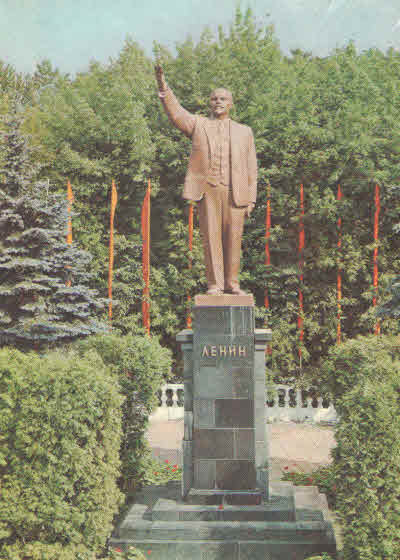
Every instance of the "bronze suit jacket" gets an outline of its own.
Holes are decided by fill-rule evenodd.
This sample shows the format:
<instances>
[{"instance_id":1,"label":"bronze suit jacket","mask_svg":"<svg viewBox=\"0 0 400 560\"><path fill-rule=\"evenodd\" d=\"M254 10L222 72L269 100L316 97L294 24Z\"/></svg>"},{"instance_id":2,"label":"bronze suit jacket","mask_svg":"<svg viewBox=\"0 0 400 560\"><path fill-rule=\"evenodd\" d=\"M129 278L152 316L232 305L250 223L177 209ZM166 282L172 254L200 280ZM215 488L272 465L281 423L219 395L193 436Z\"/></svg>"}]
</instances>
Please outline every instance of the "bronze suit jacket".
<instances>
[{"instance_id":1,"label":"bronze suit jacket","mask_svg":"<svg viewBox=\"0 0 400 560\"><path fill-rule=\"evenodd\" d=\"M171 122L188 137L192 139L192 149L184 186L183 198L196 201L201 199L205 191L210 168L211 152L213 145L213 139L214 121L205 117L192 114L184 109L179 103L172 91L169 88L161 98L167 114ZM230 133L231 175L233 200L236 206L246 206L251 202L256 203L257 181L257 161L253 134L251 128L231 120Z\"/></svg>"}]
</instances>

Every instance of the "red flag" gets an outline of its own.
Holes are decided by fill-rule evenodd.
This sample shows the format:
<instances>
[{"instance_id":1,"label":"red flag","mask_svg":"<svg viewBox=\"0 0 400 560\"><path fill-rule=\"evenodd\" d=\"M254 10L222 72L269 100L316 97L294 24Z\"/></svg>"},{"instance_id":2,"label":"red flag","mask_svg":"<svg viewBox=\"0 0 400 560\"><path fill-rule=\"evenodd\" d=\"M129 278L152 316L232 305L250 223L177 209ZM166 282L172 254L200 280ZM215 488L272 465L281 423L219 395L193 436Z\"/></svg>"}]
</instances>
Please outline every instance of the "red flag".
<instances>
[{"instance_id":1,"label":"red flag","mask_svg":"<svg viewBox=\"0 0 400 560\"><path fill-rule=\"evenodd\" d=\"M300 186L300 209L299 232L299 244L298 248L299 258L299 268L300 272L299 281L299 309L298 320L299 338L301 344L304 336L303 321L303 294L302 290L303 278L304 256L303 253L305 244L304 221L304 192L303 183ZM300 360L302 355L301 349L299 346L299 354Z\"/></svg>"},{"instance_id":2,"label":"red flag","mask_svg":"<svg viewBox=\"0 0 400 560\"><path fill-rule=\"evenodd\" d=\"M270 188L270 183L268 180L267 185L267 200L266 207L265 242L265 266L269 267L271 263L270 254L270 249L269 244L271 224L271 211ZM268 288L269 287L265 286L264 299L264 304L266 309L270 309L270 303L268 293ZM267 354L272 354L272 349L270 344L268 344L266 350Z\"/></svg>"},{"instance_id":3,"label":"red flag","mask_svg":"<svg viewBox=\"0 0 400 560\"><path fill-rule=\"evenodd\" d=\"M375 203L374 226L374 238L375 246L373 256L373 283L374 291L373 302L373 306L376 306L377 302L378 282L378 252L379 230L379 215L381 207L380 206L380 188L377 183L375 186ZM376 321L374 333L376 334L380 334L380 321Z\"/></svg>"},{"instance_id":4,"label":"red flag","mask_svg":"<svg viewBox=\"0 0 400 560\"><path fill-rule=\"evenodd\" d=\"M150 304L149 300L150 292L150 205L151 183L149 178L147 188L142 207L141 217L142 235L142 269L144 286L143 291L142 311L143 323L147 335L150 335Z\"/></svg>"},{"instance_id":5,"label":"red flag","mask_svg":"<svg viewBox=\"0 0 400 560\"><path fill-rule=\"evenodd\" d=\"M270 258L270 251L269 244L271 224L271 213L270 190L270 184L268 180L267 187L267 193L266 216L266 228L265 239L265 267L270 266L271 263ZM270 306L267 286L265 289L265 294L264 301L266 310L267 308L268 310Z\"/></svg>"},{"instance_id":6,"label":"red flag","mask_svg":"<svg viewBox=\"0 0 400 560\"><path fill-rule=\"evenodd\" d=\"M337 344L341 344L341 308L342 290L342 286L341 265L340 262L338 266L337 279ZM342 219L339 215L337 225L338 237L337 245L339 256L340 259L341 245L341 231ZM337 200L340 204L342 198L342 194L341 189L339 183L337 193Z\"/></svg>"},{"instance_id":7,"label":"red flag","mask_svg":"<svg viewBox=\"0 0 400 560\"><path fill-rule=\"evenodd\" d=\"M110 217L110 230L109 253L109 266L108 287L109 309L109 320L112 321L112 284L113 274L114 252L114 220L115 210L117 202L117 192L114 180L112 180L111 200Z\"/></svg>"},{"instance_id":8,"label":"red flag","mask_svg":"<svg viewBox=\"0 0 400 560\"><path fill-rule=\"evenodd\" d=\"M74 202L74 198L70 182L68 179L67 185L67 189L68 209L68 223L67 238L67 242L68 244L72 244L72 224L71 219L72 203Z\"/></svg>"},{"instance_id":9,"label":"red flag","mask_svg":"<svg viewBox=\"0 0 400 560\"><path fill-rule=\"evenodd\" d=\"M67 244L71 245L72 243L72 223L71 219L72 205L73 201L74 203L74 198L71 185L69 179L67 182L67 195L68 205L67 210L68 214L67 231ZM69 287L71 286L71 281L70 279L66 281L66 286ZM71 267L67 266L68 270Z\"/></svg>"},{"instance_id":10,"label":"red flag","mask_svg":"<svg viewBox=\"0 0 400 560\"><path fill-rule=\"evenodd\" d=\"M193 237L193 204L191 201L189 207L188 231L189 258L189 270L193 269L192 268L192 259ZM187 321L186 319L187 328L190 329L192 328L192 319L190 309L187 314ZM188 305L191 301L191 296L189 293L187 297Z\"/></svg>"}]
</instances>

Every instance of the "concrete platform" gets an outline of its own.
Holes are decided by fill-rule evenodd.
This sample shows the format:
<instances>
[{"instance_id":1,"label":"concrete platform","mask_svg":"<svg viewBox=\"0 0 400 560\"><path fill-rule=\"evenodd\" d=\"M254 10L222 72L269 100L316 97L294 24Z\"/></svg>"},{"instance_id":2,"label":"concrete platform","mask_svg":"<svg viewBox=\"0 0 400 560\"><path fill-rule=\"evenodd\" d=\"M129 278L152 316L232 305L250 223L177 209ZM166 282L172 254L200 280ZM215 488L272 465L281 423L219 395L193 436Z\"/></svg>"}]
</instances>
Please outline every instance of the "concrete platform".
<instances>
[{"instance_id":1,"label":"concrete platform","mask_svg":"<svg viewBox=\"0 0 400 560\"><path fill-rule=\"evenodd\" d=\"M139 496L110 542L112 546L127 550L129 546L135 546L156 560L303 560L310 555L325 552L336 554L334 532L328 516L328 509L325 497L312 487L294 487L290 482L271 483L269 500L257 506L231 506L222 504L218 506L190 505L180 499L180 484L172 483L165 486L154 486L146 488Z\"/></svg>"}]
</instances>

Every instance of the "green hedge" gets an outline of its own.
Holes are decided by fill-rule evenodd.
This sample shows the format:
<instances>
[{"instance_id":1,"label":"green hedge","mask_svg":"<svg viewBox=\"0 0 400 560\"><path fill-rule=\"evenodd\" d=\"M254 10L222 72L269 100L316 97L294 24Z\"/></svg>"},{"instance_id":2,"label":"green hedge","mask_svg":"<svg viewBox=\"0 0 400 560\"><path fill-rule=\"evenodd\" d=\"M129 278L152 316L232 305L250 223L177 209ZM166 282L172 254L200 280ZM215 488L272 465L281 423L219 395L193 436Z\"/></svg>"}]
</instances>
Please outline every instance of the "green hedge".
<instances>
[{"instance_id":1,"label":"green hedge","mask_svg":"<svg viewBox=\"0 0 400 560\"><path fill-rule=\"evenodd\" d=\"M363 383L367 380L382 380L392 376L392 372L396 369L393 364L400 362L400 336L381 336L371 335L357 337L342 344L332 347L319 372L319 381L322 389L332 397L336 409L340 414L341 398L353 388L357 383Z\"/></svg>"},{"instance_id":2,"label":"green hedge","mask_svg":"<svg viewBox=\"0 0 400 560\"><path fill-rule=\"evenodd\" d=\"M157 392L165 381L170 376L171 366L171 351L160 345L157 338L137 335L127 335L123 336L117 333L103 335L97 335L78 342L74 346L81 356L85 356L87 352L94 349L101 357L105 365L116 377L122 394L125 398L122 409L123 413L122 425L123 433L120 453L121 461L121 488L125 491L131 491L141 484L145 475L150 452L145 437L149 416L157 405Z\"/></svg>"},{"instance_id":3,"label":"green hedge","mask_svg":"<svg viewBox=\"0 0 400 560\"><path fill-rule=\"evenodd\" d=\"M398 560L400 556L400 354L399 337L371 336L349 341L332 350L322 368L325 387L329 385L337 409L340 415L340 421L336 430L336 447L332 452L336 477L337 509L343 525L344 555L345 560Z\"/></svg>"},{"instance_id":4,"label":"green hedge","mask_svg":"<svg viewBox=\"0 0 400 560\"><path fill-rule=\"evenodd\" d=\"M337 446L333 451L333 455L338 477L337 482L337 506L343 525L345 560L398 560L400 556L400 374L398 370L397 380L377 381L366 381L363 386L359 385L341 399L342 418L336 433Z\"/></svg>"},{"instance_id":5,"label":"green hedge","mask_svg":"<svg viewBox=\"0 0 400 560\"><path fill-rule=\"evenodd\" d=\"M128 551L124 552L120 549L115 549L111 548L105 553L99 556L89 550L83 545L66 545L54 544L50 545L39 542L34 542L25 545L20 543L7 547L6 556L1 556L6 560L97 560L100 558L103 560L144 560L145 558L142 552L134 547L129 547Z\"/></svg>"},{"instance_id":6,"label":"green hedge","mask_svg":"<svg viewBox=\"0 0 400 560\"><path fill-rule=\"evenodd\" d=\"M14 349L4 348L0 350L0 554L2 558L17 560L21 551L21 558L60 558L64 560L90 558L102 550L111 531L113 518L123 500L116 483L119 473L119 450L121 439L121 406L123 400L114 381L96 352L91 351L82 356L72 352L53 352L41 357L34 353L24 354Z\"/></svg>"}]
</instances>

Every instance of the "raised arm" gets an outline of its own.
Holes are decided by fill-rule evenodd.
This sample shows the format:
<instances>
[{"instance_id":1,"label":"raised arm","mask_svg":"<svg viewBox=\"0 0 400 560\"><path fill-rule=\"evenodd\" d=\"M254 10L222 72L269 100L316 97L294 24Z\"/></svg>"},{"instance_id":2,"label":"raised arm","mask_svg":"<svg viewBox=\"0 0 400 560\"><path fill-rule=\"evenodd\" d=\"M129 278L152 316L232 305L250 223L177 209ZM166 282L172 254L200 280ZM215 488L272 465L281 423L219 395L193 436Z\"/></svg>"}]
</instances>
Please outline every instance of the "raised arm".
<instances>
[{"instance_id":1,"label":"raised arm","mask_svg":"<svg viewBox=\"0 0 400 560\"><path fill-rule=\"evenodd\" d=\"M156 65L155 72L159 90L159 96L170 121L177 128L190 138L192 136L196 122L196 116L187 111L182 107L170 88L168 86L166 82L164 73L160 65Z\"/></svg>"}]
</instances>

